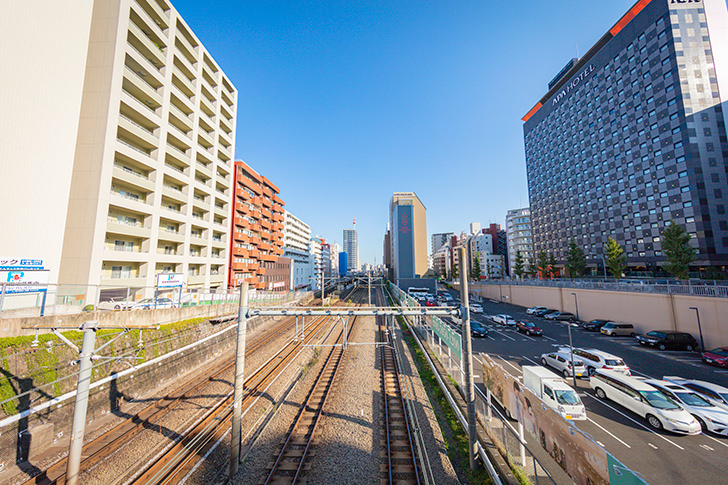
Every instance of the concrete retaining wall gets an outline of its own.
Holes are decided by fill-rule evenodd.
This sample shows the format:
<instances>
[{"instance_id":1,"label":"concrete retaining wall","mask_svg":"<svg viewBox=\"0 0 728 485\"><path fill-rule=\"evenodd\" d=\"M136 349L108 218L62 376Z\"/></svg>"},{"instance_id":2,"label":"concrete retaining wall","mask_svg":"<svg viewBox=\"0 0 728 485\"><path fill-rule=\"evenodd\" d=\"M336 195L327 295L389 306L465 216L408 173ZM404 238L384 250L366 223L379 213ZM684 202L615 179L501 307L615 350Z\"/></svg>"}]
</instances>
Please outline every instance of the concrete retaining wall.
<instances>
[{"instance_id":1,"label":"concrete retaining wall","mask_svg":"<svg viewBox=\"0 0 728 485\"><path fill-rule=\"evenodd\" d=\"M25 335L35 335L35 330L24 328L33 326L46 327L53 325L66 328L73 327L79 327L86 321L98 321L101 326L120 327L130 324L156 326L154 325L199 318L209 318L226 314L237 313L238 309L237 302L228 304L206 305L179 308L134 310L128 311L97 311L63 315L53 315L41 317L27 317L0 319L0 337L15 337ZM45 329L40 332L48 332L51 330Z\"/></svg>"},{"instance_id":2,"label":"concrete retaining wall","mask_svg":"<svg viewBox=\"0 0 728 485\"><path fill-rule=\"evenodd\" d=\"M638 334L653 330L675 330L690 333L699 341L699 332L696 314L690 307L698 308L705 346L709 349L721 346L728 346L728 299L682 295L654 294L611 291L512 285L470 285L471 293L475 293L485 298L502 301L526 307L537 306L544 306L577 314L577 301L579 318L583 321L600 318L633 324Z\"/></svg>"}]
</instances>

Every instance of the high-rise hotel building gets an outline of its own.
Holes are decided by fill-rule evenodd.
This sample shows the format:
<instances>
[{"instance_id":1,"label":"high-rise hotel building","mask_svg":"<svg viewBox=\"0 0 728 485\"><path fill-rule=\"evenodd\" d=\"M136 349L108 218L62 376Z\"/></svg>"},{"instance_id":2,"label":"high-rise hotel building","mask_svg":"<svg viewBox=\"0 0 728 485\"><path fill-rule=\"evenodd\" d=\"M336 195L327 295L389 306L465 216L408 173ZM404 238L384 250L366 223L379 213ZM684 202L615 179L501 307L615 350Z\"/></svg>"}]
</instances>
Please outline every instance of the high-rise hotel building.
<instances>
[{"instance_id":1,"label":"high-rise hotel building","mask_svg":"<svg viewBox=\"0 0 728 485\"><path fill-rule=\"evenodd\" d=\"M725 110L728 99L728 14L725 0L639 0L582 58L572 60L550 84L548 93L523 117L531 214L536 254L545 251L564 263L571 238L584 249L591 263L601 257L607 238L611 236L624 247L629 266L655 269L665 259L660 238L667 222L671 219L687 228L699 250L697 265L725 266L728 261L728 187L727 178L728 144L726 140Z\"/></svg>"},{"instance_id":2,"label":"high-rise hotel building","mask_svg":"<svg viewBox=\"0 0 728 485\"><path fill-rule=\"evenodd\" d=\"M152 295L157 272L185 273L189 287L226 287L237 90L173 6L166 0L94 0L81 2L11 2L4 5L0 28L0 41L4 51L0 79L4 94L0 98L0 222L4 234L0 253L16 258L38 258L50 272L50 282L72 285L101 285L101 299L128 286Z\"/></svg>"}]
</instances>

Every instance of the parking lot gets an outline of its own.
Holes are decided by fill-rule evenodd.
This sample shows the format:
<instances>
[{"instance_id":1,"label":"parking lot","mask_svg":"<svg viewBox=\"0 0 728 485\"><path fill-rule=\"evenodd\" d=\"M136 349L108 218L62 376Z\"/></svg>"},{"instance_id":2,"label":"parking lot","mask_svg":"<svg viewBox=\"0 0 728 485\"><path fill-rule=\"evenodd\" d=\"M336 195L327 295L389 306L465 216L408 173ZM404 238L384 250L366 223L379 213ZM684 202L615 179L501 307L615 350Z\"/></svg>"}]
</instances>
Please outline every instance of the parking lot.
<instances>
[{"instance_id":1,"label":"parking lot","mask_svg":"<svg viewBox=\"0 0 728 485\"><path fill-rule=\"evenodd\" d=\"M577 379L578 390L587 410L588 419L575 424L626 465L643 476L648 483L728 483L725 466L728 461L728 438L708 433L695 436L685 436L652 429L643 418L612 402L599 400L590 387L588 379ZM473 338L476 384L482 387L482 372L477 353L488 353L512 375L521 377L521 365L540 365L540 355L569 345L568 323L548 320L526 314L525 308L509 304L482 300L483 313L471 313L471 318L490 330L487 338ZM698 352L664 351L642 346L632 337L611 337L581 329L577 324L571 324L573 347L598 349L622 358L630 368L633 375L659 379L667 375L703 380L728 387L728 369L720 369L703 363ZM497 314L509 314L516 320L531 321L543 329L543 336L528 336L520 333L513 327L507 327L493 322L491 317ZM659 329L667 325L656 322L654 329ZM460 297L456 291L451 291L454 298ZM609 320L609 314L602 317Z\"/></svg>"}]
</instances>

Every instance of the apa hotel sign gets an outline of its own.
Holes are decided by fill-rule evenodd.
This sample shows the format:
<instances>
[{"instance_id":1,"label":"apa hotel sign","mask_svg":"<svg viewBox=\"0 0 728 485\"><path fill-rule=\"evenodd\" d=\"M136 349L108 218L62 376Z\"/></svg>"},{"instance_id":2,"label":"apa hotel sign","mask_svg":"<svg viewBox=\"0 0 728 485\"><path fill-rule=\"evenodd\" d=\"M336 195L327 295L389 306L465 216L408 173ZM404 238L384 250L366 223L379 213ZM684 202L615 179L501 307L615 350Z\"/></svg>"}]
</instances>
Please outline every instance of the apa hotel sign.
<instances>
[{"instance_id":1,"label":"apa hotel sign","mask_svg":"<svg viewBox=\"0 0 728 485\"><path fill-rule=\"evenodd\" d=\"M564 99L570 92L578 87L586 78L590 74L595 70L594 66L590 64L589 66L585 68L582 72L559 90L555 95L552 101L554 107Z\"/></svg>"}]
</instances>

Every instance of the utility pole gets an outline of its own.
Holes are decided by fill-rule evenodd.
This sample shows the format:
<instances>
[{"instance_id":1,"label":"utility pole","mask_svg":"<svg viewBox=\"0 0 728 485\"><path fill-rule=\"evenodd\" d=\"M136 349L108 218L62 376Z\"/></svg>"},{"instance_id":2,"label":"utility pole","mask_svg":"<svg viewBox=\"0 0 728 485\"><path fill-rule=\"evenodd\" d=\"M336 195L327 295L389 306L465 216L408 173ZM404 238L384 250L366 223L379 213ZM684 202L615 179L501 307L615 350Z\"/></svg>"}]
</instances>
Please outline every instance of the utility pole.
<instances>
[{"instance_id":1,"label":"utility pole","mask_svg":"<svg viewBox=\"0 0 728 485\"><path fill-rule=\"evenodd\" d=\"M371 271L372 270L368 271L368 306L371 306Z\"/></svg>"},{"instance_id":2,"label":"utility pole","mask_svg":"<svg viewBox=\"0 0 728 485\"><path fill-rule=\"evenodd\" d=\"M70 485L77 485L79 470L85 431L90 384L92 373L92 356L95 344L97 322L90 321L83 324L83 338L80 359L79 372L71 435L67 462L66 483Z\"/></svg>"},{"instance_id":3,"label":"utility pole","mask_svg":"<svg viewBox=\"0 0 728 485\"><path fill-rule=\"evenodd\" d=\"M463 365L465 372L466 386L467 418L468 423L469 461L471 470L475 470L476 466L476 421L474 395L474 381L472 371L472 347L471 332L469 310L469 295L468 280L466 271L461 271L460 279L461 287L461 311L463 351ZM459 248L459 259L460 269L465 268L465 247Z\"/></svg>"},{"instance_id":4,"label":"utility pole","mask_svg":"<svg viewBox=\"0 0 728 485\"><path fill-rule=\"evenodd\" d=\"M248 282L241 282L238 315L237 349L234 383L234 391L231 444L230 480L234 477L238 470L239 464L241 445L241 413L244 385L244 366L245 346L247 327L248 297Z\"/></svg>"}]
</instances>

